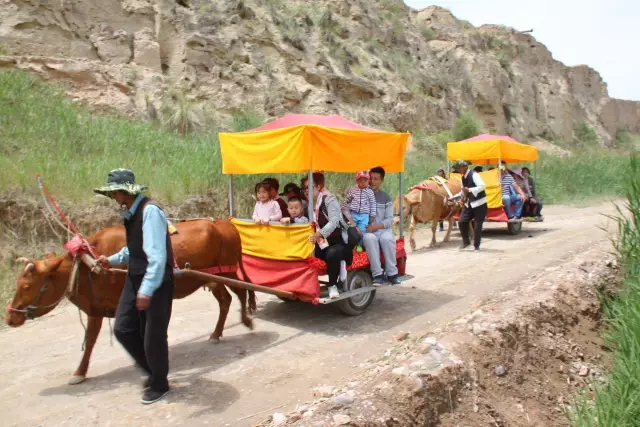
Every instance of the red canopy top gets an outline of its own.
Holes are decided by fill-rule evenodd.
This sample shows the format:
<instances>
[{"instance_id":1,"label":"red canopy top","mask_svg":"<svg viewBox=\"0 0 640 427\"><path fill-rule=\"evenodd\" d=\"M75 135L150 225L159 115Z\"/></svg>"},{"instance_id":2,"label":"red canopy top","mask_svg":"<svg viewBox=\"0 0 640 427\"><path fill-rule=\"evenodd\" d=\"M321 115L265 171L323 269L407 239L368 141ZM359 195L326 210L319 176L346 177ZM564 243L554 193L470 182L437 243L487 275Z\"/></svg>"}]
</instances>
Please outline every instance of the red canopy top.
<instances>
[{"instance_id":1,"label":"red canopy top","mask_svg":"<svg viewBox=\"0 0 640 427\"><path fill-rule=\"evenodd\" d=\"M510 137L505 135L496 135L486 134L482 134L477 136L475 136L464 140L461 142L468 142L489 141L500 140L517 143L519 142Z\"/></svg>"},{"instance_id":2,"label":"red canopy top","mask_svg":"<svg viewBox=\"0 0 640 427\"><path fill-rule=\"evenodd\" d=\"M293 114L289 114L274 120L257 128L251 130L248 132L263 131L286 128L301 125L316 125L326 127L348 129L374 131L376 130L353 122L337 115L327 116L319 115Z\"/></svg>"}]
</instances>

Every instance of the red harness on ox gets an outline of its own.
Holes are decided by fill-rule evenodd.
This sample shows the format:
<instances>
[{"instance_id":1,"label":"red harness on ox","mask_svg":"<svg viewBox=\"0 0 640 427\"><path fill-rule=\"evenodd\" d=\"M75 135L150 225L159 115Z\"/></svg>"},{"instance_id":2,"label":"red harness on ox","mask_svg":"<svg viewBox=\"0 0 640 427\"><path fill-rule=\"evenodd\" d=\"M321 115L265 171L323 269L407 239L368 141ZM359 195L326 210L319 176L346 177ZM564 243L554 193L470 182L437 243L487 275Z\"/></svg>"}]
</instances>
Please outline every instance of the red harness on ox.
<instances>
[{"instance_id":1,"label":"red harness on ox","mask_svg":"<svg viewBox=\"0 0 640 427\"><path fill-rule=\"evenodd\" d=\"M63 245L65 249L71 257L81 256L84 253L89 253L93 255L95 252L95 247L91 247L86 239L77 234L75 237ZM198 271L209 274L232 273L236 272L238 268L237 264L233 265L215 266L197 270ZM174 256L174 269L180 269ZM108 266L102 266L107 270L108 270Z\"/></svg>"}]
</instances>

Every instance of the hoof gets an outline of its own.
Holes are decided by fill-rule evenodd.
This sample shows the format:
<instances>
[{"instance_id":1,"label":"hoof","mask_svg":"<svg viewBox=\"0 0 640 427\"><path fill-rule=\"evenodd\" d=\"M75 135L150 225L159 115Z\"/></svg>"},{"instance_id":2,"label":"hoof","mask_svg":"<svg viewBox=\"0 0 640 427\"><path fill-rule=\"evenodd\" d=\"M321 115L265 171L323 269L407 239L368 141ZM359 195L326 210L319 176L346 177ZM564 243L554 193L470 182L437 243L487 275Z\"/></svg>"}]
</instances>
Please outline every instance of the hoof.
<instances>
[{"instance_id":1,"label":"hoof","mask_svg":"<svg viewBox=\"0 0 640 427\"><path fill-rule=\"evenodd\" d=\"M86 376L82 375L73 375L69 378L68 383L70 385L76 385L81 383L85 381L86 380Z\"/></svg>"},{"instance_id":2,"label":"hoof","mask_svg":"<svg viewBox=\"0 0 640 427\"><path fill-rule=\"evenodd\" d=\"M215 344L216 344L220 343L221 339L221 336L216 336L213 334L209 337L209 341L211 341Z\"/></svg>"},{"instance_id":3,"label":"hoof","mask_svg":"<svg viewBox=\"0 0 640 427\"><path fill-rule=\"evenodd\" d=\"M254 328L253 324L253 320L250 318L244 318L246 319L242 319L242 323L248 328L251 330L255 329Z\"/></svg>"}]
</instances>

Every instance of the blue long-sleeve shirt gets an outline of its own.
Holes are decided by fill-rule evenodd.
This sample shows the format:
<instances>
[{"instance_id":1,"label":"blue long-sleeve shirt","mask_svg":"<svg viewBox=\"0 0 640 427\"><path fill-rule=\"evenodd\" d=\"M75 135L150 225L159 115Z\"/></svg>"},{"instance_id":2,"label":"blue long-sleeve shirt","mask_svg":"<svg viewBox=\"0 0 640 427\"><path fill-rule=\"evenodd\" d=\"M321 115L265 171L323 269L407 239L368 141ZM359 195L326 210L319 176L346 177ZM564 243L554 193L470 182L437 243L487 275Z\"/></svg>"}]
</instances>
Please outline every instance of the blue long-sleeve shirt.
<instances>
[{"instance_id":1,"label":"blue long-sleeve shirt","mask_svg":"<svg viewBox=\"0 0 640 427\"><path fill-rule=\"evenodd\" d=\"M165 214L155 205L148 204L144 207L142 228L143 234L143 249L147 257L148 265L138 293L151 297L161 284L164 276L167 255L166 250L167 220ZM117 253L107 258L109 265L113 266L124 265L128 264L129 258L129 249L125 246ZM138 195L135 200L130 209L124 211L122 214L125 218L130 218L135 212L144 196Z\"/></svg>"}]
</instances>

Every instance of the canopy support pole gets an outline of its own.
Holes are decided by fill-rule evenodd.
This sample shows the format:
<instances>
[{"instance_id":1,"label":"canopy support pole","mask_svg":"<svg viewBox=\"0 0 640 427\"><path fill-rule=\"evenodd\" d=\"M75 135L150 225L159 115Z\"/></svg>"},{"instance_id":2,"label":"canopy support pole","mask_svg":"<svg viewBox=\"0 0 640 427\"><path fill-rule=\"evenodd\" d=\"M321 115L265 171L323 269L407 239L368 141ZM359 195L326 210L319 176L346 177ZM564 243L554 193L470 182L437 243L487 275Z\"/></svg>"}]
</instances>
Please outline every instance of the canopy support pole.
<instances>
[{"instance_id":1,"label":"canopy support pole","mask_svg":"<svg viewBox=\"0 0 640 427\"><path fill-rule=\"evenodd\" d=\"M229 175L228 187L228 191L229 211L229 215L230 217L234 216L234 198L233 179L233 175Z\"/></svg>"},{"instance_id":2,"label":"canopy support pole","mask_svg":"<svg viewBox=\"0 0 640 427\"><path fill-rule=\"evenodd\" d=\"M399 215L400 213L399 222L399 238L403 240L404 228L403 230L404 225L403 204L403 199L404 177L403 172L399 172Z\"/></svg>"},{"instance_id":3,"label":"canopy support pole","mask_svg":"<svg viewBox=\"0 0 640 427\"><path fill-rule=\"evenodd\" d=\"M313 195L313 189L314 185L313 180L313 170L309 170L308 177L308 188L309 192L308 209L308 215L309 221L310 223L314 221L315 220L314 216Z\"/></svg>"}]
</instances>

